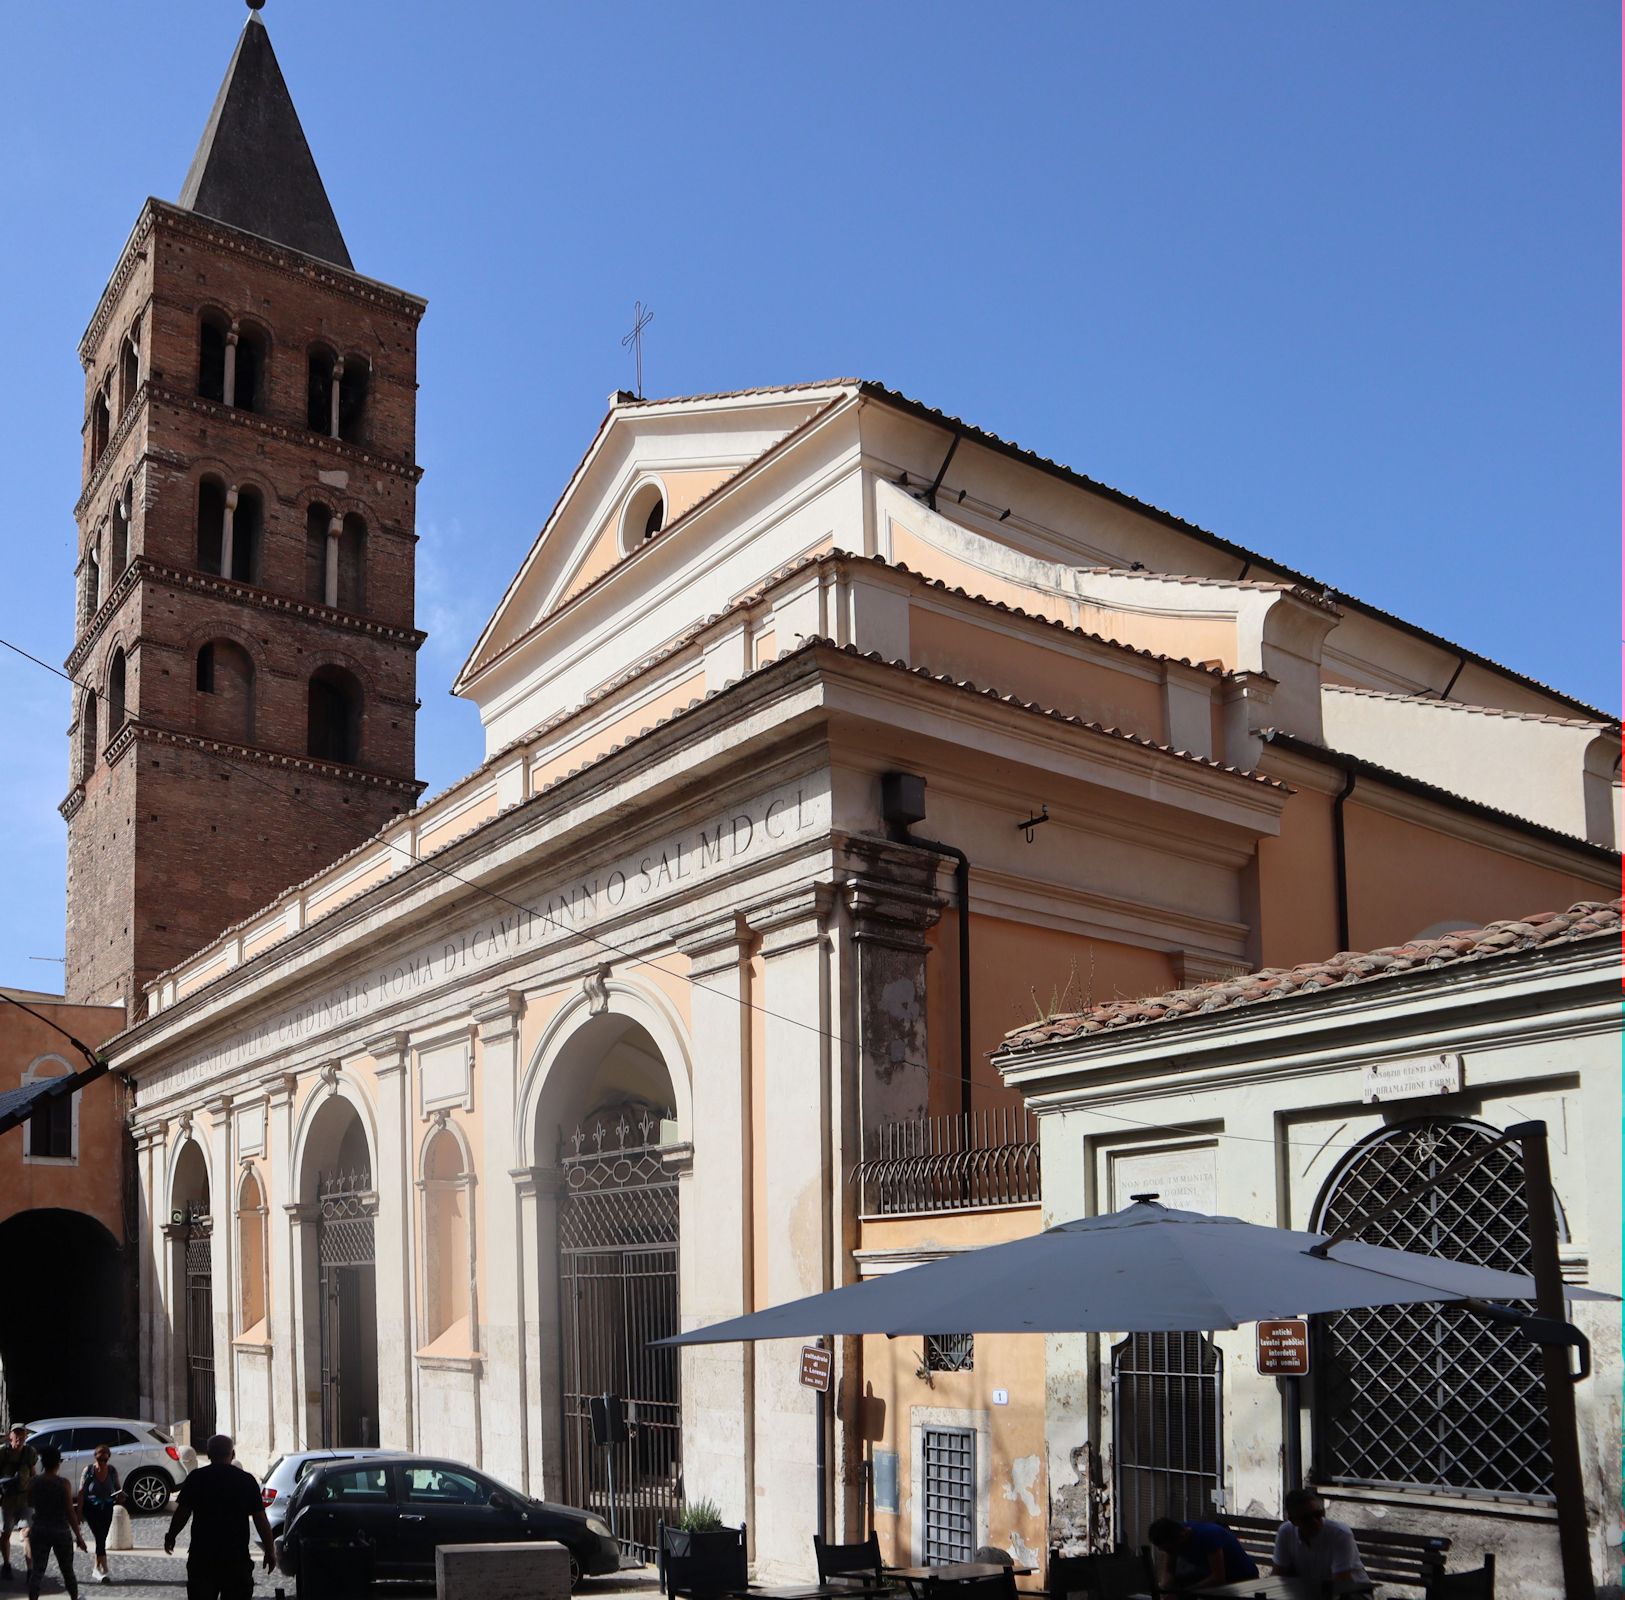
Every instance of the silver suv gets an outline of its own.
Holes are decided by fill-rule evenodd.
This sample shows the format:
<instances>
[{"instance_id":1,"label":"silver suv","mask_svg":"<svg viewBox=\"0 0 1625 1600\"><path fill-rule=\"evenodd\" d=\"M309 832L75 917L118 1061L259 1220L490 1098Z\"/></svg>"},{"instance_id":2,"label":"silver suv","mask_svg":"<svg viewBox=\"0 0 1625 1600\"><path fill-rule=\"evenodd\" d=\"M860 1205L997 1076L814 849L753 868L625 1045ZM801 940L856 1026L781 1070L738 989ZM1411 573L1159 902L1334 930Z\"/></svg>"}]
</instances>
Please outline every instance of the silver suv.
<instances>
[{"instance_id":1,"label":"silver suv","mask_svg":"<svg viewBox=\"0 0 1625 1600\"><path fill-rule=\"evenodd\" d=\"M74 1416L42 1419L28 1424L28 1443L37 1450L52 1443L63 1453L62 1473L76 1490L83 1468L90 1463L97 1445L108 1444L130 1511L157 1514L165 1509L173 1492L197 1462L193 1449L176 1445L170 1436L151 1422L136 1419Z\"/></svg>"},{"instance_id":2,"label":"silver suv","mask_svg":"<svg viewBox=\"0 0 1625 1600\"><path fill-rule=\"evenodd\" d=\"M276 1457L269 1465L262 1481L262 1499L274 1538L280 1535L294 1490L313 1468L335 1461L356 1458L401 1455L399 1450L335 1447L291 1453Z\"/></svg>"}]
</instances>

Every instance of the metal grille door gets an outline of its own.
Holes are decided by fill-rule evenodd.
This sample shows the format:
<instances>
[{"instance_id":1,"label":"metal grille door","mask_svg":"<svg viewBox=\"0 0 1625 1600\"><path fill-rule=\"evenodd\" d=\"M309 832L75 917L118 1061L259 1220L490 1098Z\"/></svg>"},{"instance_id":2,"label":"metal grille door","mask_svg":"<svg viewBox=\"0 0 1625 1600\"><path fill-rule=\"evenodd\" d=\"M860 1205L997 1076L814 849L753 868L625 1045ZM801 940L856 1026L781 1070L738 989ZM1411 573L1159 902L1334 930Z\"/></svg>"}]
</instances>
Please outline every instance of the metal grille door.
<instances>
[{"instance_id":1,"label":"metal grille door","mask_svg":"<svg viewBox=\"0 0 1625 1600\"><path fill-rule=\"evenodd\" d=\"M375 1270L375 1200L369 1171L323 1174L319 1178L317 1241L319 1288L319 1333L323 1447L378 1445Z\"/></svg>"},{"instance_id":2,"label":"metal grille door","mask_svg":"<svg viewBox=\"0 0 1625 1600\"><path fill-rule=\"evenodd\" d=\"M200 1447L215 1431L215 1394L211 1224L207 1217L194 1217L188 1225L185 1243L187 1403L192 1440Z\"/></svg>"},{"instance_id":3,"label":"metal grille door","mask_svg":"<svg viewBox=\"0 0 1625 1600\"><path fill-rule=\"evenodd\" d=\"M678 1333L678 1195L676 1178L665 1168L657 1139L660 1113L640 1108L621 1114L602 1114L575 1132L560 1163L565 1177L558 1221L565 1461L565 1500L612 1521L623 1549L645 1559L654 1559L658 1522L675 1520L681 1492L681 1422L678 1356L672 1349L649 1349L650 1341ZM596 1446L592 1440L589 1406L593 1396L618 1393L626 1402L631 1437L622 1445ZM611 1505L609 1457L613 1451L614 1498Z\"/></svg>"},{"instance_id":4,"label":"metal grille door","mask_svg":"<svg viewBox=\"0 0 1625 1600\"><path fill-rule=\"evenodd\" d=\"M1439 1487L1493 1495L1550 1496L1553 1491L1540 1348L1511 1329L1498 1327L1465 1311L1420 1305L1359 1309L1316 1319L1316 1439L1319 1476L1336 1483ZM1524 1274L1530 1271L1529 1227L1521 1152L1508 1144L1438 1190L1428 1190L1402 1211L1361 1229L1358 1237L1367 1242ZM1428 1120L1390 1129L1355 1151L1329 1182L1316 1227L1329 1232L1388 1202L1404 1186L1435 1174L1458 1156L1491 1142L1495 1131L1466 1121Z\"/></svg>"},{"instance_id":5,"label":"metal grille door","mask_svg":"<svg viewBox=\"0 0 1625 1600\"><path fill-rule=\"evenodd\" d=\"M975 1432L969 1429L927 1426L922 1427L923 1560L925 1564L969 1561L976 1546L976 1485Z\"/></svg>"},{"instance_id":6,"label":"metal grille door","mask_svg":"<svg viewBox=\"0 0 1625 1600\"><path fill-rule=\"evenodd\" d=\"M1221 1389L1219 1352L1199 1333L1133 1333L1115 1348L1112 1372L1117 1539L1135 1548L1145 1543L1148 1525L1157 1518L1202 1519L1212 1515L1212 1496L1221 1479L1220 1428Z\"/></svg>"}]
</instances>

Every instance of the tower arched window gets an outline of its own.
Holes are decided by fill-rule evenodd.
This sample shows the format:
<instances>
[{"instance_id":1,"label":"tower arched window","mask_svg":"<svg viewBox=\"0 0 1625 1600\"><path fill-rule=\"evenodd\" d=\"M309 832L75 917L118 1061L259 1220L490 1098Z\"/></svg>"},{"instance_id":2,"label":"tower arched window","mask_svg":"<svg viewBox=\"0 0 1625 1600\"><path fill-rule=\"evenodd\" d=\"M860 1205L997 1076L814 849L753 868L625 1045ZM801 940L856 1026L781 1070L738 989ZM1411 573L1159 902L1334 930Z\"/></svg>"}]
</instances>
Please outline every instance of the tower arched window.
<instances>
[{"instance_id":1,"label":"tower arched window","mask_svg":"<svg viewBox=\"0 0 1625 1600\"><path fill-rule=\"evenodd\" d=\"M307 754L313 758L354 765L360 758L362 715L362 691L359 683L351 673L336 665L317 669L309 681L307 697Z\"/></svg>"},{"instance_id":2,"label":"tower arched window","mask_svg":"<svg viewBox=\"0 0 1625 1600\"><path fill-rule=\"evenodd\" d=\"M364 442L367 405L370 383L370 364L363 356L351 355L344 358L338 378L338 437L346 441L359 444Z\"/></svg>"},{"instance_id":3,"label":"tower arched window","mask_svg":"<svg viewBox=\"0 0 1625 1600\"><path fill-rule=\"evenodd\" d=\"M326 346L312 346L307 355L307 426L311 431L330 436L335 432L335 377L336 353Z\"/></svg>"},{"instance_id":4,"label":"tower arched window","mask_svg":"<svg viewBox=\"0 0 1625 1600\"><path fill-rule=\"evenodd\" d=\"M264 501L259 491L251 487L242 487L238 493L238 502L233 515L230 576L239 582L258 583L264 520Z\"/></svg>"},{"instance_id":5,"label":"tower arched window","mask_svg":"<svg viewBox=\"0 0 1625 1600\"><path fill-rule=\"evenodd\" d=\"M123 726L126 719L126 689L127 673L126 656L123 648L114 650L110 664L108 678L108 735L110 741Z\"/></svg>"},{"instance_id":6,"label":"tower arched window","mask_svg":"<svg viewBox=\"0 0 1625 1600\"><path fill-rule=\"evenodd\" d=\"M352 512L343 518L338 554L337 591L334 603L342 610L354 614L364 612L367 541L367 528L364 519Z\"/></svg>"},{"instance_id":7,"label":"tower arched window","mask_svg":"<svg viewBox=\"0 0 1625 1600\"><path fill-rule=\"evenodd\" d=\"M239 409L252 412L263 410L268 372L269 342L263 330L251 323L240 323L237 328L233 381L229 387L227 403Z\"/></svg>"},{"instance_id":8,"label":"tower arched window","mask_svg":"<svg viewBox=\"0 0 1625 1600\"><path fill-rule=\"evenodd\" d=\"M126 489L114 502L110 522L110 552L109 583L115 584L127 566L129 558L131 493Z\"/></svg>"},{"instance_id":9,"label":"tower arched window","mask_svg":"<svg viewBox=\"0 0 1625 1600\"><path fill-rule=\"evenodd\" d=\"M225 401L226 352L229 322L222 314L212 311L205 311L200 318L199 339L199 360L197 394L203 399L220 403Z\"/></svg>"},{"instance_id":10,"label":"tower arched window","mask_svg":"<svg viewBox=\"0 0 1625 1600\"><path fill-rule=\"evenodd\" d=\"M111 414L107 390L108 385L104 384L97 392L92 403L91 430L91 463L92 469L100 461L108 445L111 427Z\"/></svg>"},{"instance_id":11,"label":"tower arched window","mask_svg":"<svg viewBox=\"0 0 1625 1600\"><path fill-rule=\"evenodd\" d=\"M197 566L201 571L221 573L223 535L227 490L223 482L211 475L199 480L196 527L197 535Z\"/></svg>"},{"instance_id":12,"label":"tower arched window","mask_svg":"<svg viewBox=\"0 0 1625 1600\"><path fill-rule=\"evenodd\" d=\"M78 779L82 782L88 779L95 769L98 756L98 702L94 690L87 690L81 704L79 734L79 766Z\"/></svg>"},{"instance_id":13,"label":"tower arched window","mask_svg":"<svg viewBox=\"0 0 1625 1600\"><path fill-rule=\"evenodd\" d=\"M88 623L93 618L101 603L101 580L100 561L96 547L93 543L86 551L84 567L84 621Z\"/></svg>"},{"instance_id":14,"label":"tower arched window","mask_svg":"<svg viewBox=\"0 0 1625 1600\"><path fill-rule=\"evenodd\" d=\"M138 322L126 336L121 346L119 372L119 405L121 416L133 404L140 384L140 360L139 349L140 327Z\"/></svg>"},{"instance_id":15,"label":"tower arched window","mask_svg":"<svg viewBox=\"0 0 1625 1600\"><path fill-rule=\"evenodd\" d=\"M1468 1495L1550 1497L1553 1487L1540 1348L1515 1330L1486 1322L1469 1310L1413 1305L1343 1311L1316 1318L1314 1358L1316 1481L1334 1484L1416 1487ZM1389 1216L1361 1226L1356 1237L1371 1243L1523 1274L1531 1268L1530 1236L1522 1157L1516 1145L1505 1145ZM1385 1129L1352 1150L1326 1184L1313 1226L1328 1233L1354 1222L1414 1183L1437 1177L1450 1162L1488 1147L1497 1131L1465 1119L1425 1118Z\"/></svg>"},{"instance_id":16,"label":"tower arched window","mask_svg":"<svg viewBox=\"0 0 1625 1600\"><path fill-rule=\"evenodd\" d=\"M432 1134L425 1152L422 1181L425 1261L425 1332L430 1343L459 1331L467 1338L471 1306L469 1177L456 1136L444 1127Z\"/></svg>"},{"instance_id":17,"label":"tower arched window","mask_svg":"<svg viewBox=\"0 0 1625 1600\"><path fill-rule=\"evenodd\" d=\"M326 504L312 503L306 512L305 577L305 598L319 604L327 604L328 543L334 514Z\"/></svg>"},{"instance_id":18,"label":"tower arched window","mask_svg":"<svg viewBox=\"0 0 1625 1600\"><path fill-rule=\"evenodd\" d=\"M218 639L201 645L196 657L194 725L197 733L239 743L253 743L255 728L255 669L252 659L241 646L230 640Z\"/></svg>"},{"instance_id":19,"label":"tower arched window","mask_svg":"<svg viewBox=\"0 0 1625 1600\"><path fill-rule=\"evenodd\" d=\"M238 1198L239 1298L238 1333L246 1333L263 1323L267 1314L267 1273L266 1230L267 1210L260 1181L253 1171L244 1174Z\"/></svg>"}]
</instances>

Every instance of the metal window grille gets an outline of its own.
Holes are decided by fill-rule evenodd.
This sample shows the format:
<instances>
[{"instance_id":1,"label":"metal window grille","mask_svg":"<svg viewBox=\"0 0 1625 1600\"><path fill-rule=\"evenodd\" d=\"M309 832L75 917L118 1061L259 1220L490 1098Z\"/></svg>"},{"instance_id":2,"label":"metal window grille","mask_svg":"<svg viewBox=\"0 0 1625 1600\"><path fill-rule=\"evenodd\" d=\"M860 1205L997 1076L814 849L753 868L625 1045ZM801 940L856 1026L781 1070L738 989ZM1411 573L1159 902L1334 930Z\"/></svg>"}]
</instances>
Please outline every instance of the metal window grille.
<instances>
[{"instance_id":1,"label":"metal window grille","mask_svg":"<svg viewBox=\"0 0 1625 1600\"><path fill-rule=\"evenodd\" d=\"M865 1157L856 1170L863 1213L870 1216L974 1210L1036 1203L1040 1198L1040 1163L1037 1131L1025 1106L883 1124L866 1136Z\"/></svg>"},{"instance_id":2,"label":"metal window grille","mask_svg":"<svg viewBox=\"0 0 1625 1600\"><path fill-rule=\"evenodd\" d=\"M1553 1487L1539 1347L1466 1311L1427 1305L1348 1310L1315 1319L1317 1474L1331 1483L1439 1488L1496 1496L1550 1498ZM1358 1234L1366 1242L1527 1274L1530 1268L1529 1229L1521 1153L1509 1144L1439 1190L1428 1190L1400 1214L1379 1219ZM1386 1130L1354 1152L1328 1182L1316 1227L1331 1231L1386 1203L1399 1190L1495 1138L1495 1131L1465 1120L1429 1119Z\"/></svg>"},{"instance_id":3,"label":"metal window grille","mask_svg":"<svg viewBox=\"0 0 1625 1600\"><path fill-rule=\"evenodd\" d=\"M1220 1423L1222 1398L1220 1356L1213 1344L1197 1332L1133 1333L1114 1348L1112 1368L1114 1454L1118 1540L1135 1548L1144 1544L1151 1521L1164 1516L1186 1521L1210 1516L1213 1493L1221 1481Z\"/></svg>"},{"instance_id":4,"label":"metal window grille","mask_svg":"<svg viewBox=\"0 0 1625 1600\"><path fill-rule=\"evenodd\" d=\"M923 1557L926 1564L969 1561L976 1546L976 1488L975 1431L967 1429L926 1426L922 1429L923 1505Z\"/></svg>"},{"instance_id":5,"label":"metal window grille","mask_svg":"<svg viewBox=\"0 0 1625 1600\"><path fill-rule=\"evenodd\" d=\"M184 1245L186 1328L186 1358L188 1415L194 1437L206 1439L215 1432L215 1385L212 1292L212 1220L190 1205Z\"/></svg>"},{"instance_id":6,"label":"metal window grille","mask_svg":"<svg viewBox=\"0 0 1625 1600\"><path fill-rule=\"evenodd\" d=\"M970 1333L926 1335L924 1341L924 1363L927 1370L935 1372L965 1372L974 1370L974 1335Z\"/></svg>"}]
</instances>

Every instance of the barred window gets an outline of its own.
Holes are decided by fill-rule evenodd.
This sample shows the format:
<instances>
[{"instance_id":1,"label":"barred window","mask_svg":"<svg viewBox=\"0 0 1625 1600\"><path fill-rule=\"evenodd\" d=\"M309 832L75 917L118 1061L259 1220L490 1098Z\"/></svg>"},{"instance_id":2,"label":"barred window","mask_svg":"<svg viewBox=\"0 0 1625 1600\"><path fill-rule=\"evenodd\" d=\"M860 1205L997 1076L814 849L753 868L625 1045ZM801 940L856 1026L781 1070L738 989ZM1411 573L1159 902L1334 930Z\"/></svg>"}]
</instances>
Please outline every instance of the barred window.
<instances>
[{"instance_id":1,"label":"barred window","mask_svg":"<svg viewBox=\"0 0 1625 1600\"><path fill-rule=\"evenodd\" d=\"M1317 1475L1321 1482L1444 1489L1474 1494L1551 1498L1553 1490L1539 1347L1513 1329L1495 1326L1466 1310L1423 1304L1342 1311L1315 1319L1315 1435ZM1523 1162L1517 1145L1506 1145L1395 1213L1358 1230L1362 1241L1522 1273L1531 1267ZM1399 1191L1496 1138L1496 1130L1462 1119L1423 1119L1384 1130L1354 1150L1327 1182L1315 1227L1331 1232L1390 1201Z\"/></svg>"},{"instance_id":2,"label":"barred window","mask_svg":"<svg viewBox=\"0 0 1625 1600\"><path fill-rule=\"evenodd\" d=\"M941 1335L926 1335L924 1341L925 1368L933 1372L964 1372L974 1370L974 1335L970 1333Z\"/></svg>"}]
</instances>

